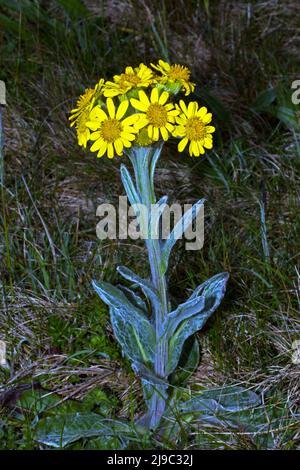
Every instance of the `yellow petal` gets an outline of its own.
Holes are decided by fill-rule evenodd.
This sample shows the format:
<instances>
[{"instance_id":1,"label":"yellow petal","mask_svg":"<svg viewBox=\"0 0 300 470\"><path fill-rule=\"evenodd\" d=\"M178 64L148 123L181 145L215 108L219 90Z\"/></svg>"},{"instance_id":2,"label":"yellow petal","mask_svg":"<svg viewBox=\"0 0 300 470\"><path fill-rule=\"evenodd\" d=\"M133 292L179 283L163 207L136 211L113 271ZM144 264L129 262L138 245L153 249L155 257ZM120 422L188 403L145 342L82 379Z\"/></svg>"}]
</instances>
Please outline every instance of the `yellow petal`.
<instances>
[{"instance_id":1,"label":"yellow petal","mask_svg":"<svg viewBox=\"0 0 300 470\"><path fill-rule=\"evenodd\" d=\"M125 131L121 132L121 136L122 140L125 139L129 141L131 141L135 140L135 135L131 133L127 132L123 132Z\"/></svg>"},{"instance_id":2,"label":"yellow petal","mask_svg":"<svg viewBox=\"0 0 300 470\"><path fill-rule=\"evenodd\" d=\"M213 146L212 140L211 139L205 138L204 141L204 145L207 149L211 149Z\"/></svg>"},{"instance_id":3,"label":"yellow petal","mask_svg":"<svg viewBox=\"0 0 300 470\"><path fill-rule=\"evenodd\" d=\"M187 107L184 101L182 99L181 101L180 99L179 104L183 112L187 117L188 115Z\"/></svg>"},{"instance_id":4,"label":"yellow petal","mask_svg":"<svg viewBox=\"0 0 300 470\"><path fill-rule=\"evenodd\" d=\"M181 114L180 116L176 116L175 118L176 122L182 125L185 125L187 121L187 119L185 115Z\"/></svg>"},{"instance_id":5,"label":"yellow petal","mask_svg":"<svg viewBox=\"0 0 300 470\"><path fill-rule=\"evenodd\" d=\"M125 126L130 126L132 125L139 120L139 114L134 114L132 115L127 117L122 121L122 125Z\"/></svg>"},{"instance_id":6,"label":"yellow petal","mask_svg":"<svg viewBox=\"0 0 300 470\"><path fill-rule=\"evenodd\" d=\"M91 151L93 152L99 150L104 144L104 143L103 139L99 139L94 142L94 143L91 147Z\"/></svg>"},{"instance_id":7,"label":"yellow petal","mask_svg":"<svg viewBox=\"0 0 300 470\"><path fill-rule=\"evenodd\" d=\"M101 135L102 134L98 131L99 132L94 132L90 134L90 140L94 141L98 139L100 139Z\"/></svg>"},{"instance_id":8,"label":"yellow petal","mask_svg":"<svg viewBox=\"0 0 300 470\"><path fill-rule=\"evenodd\" d=\"M107 144L104 142L103 146L100 149L97 155L98 158L99 156L99 158L103 156L107 149Z\"/></svg>"},{"instance_id":9,"label":"yellow petal","mask_svg":"<svg viewBox=\"0 0 300 470\"><path fill-rule=\"evenodd\" d=\"M121 155L123 150L123 144L121 139L120 138L118 139L114 142L114 146L118 155Z\"/></svg>"},{"instance_id":10,"label":"yellow petal","mask_svg":"<svg viewBox=\"0 0 300 470\"><path fill-rule=\"evenodd\" d=\"M168 116L177 116L179 113L179 111L174 109L175 110L168 111Z\"/></svg>"},{"instance_id":11,"label":"yellow petal","mask_svg":"<svg viewBox=\"0 0 300 470\"><path fill-rule=\"evenodd\" d=\"M165 91L163 91L159 98L158 102L160 105L164 105L167 101L169 97L169 94Z\"/></svg>"},{"instance_id":12,"label":"yellow petal","mask_svg":"<svg viewBox=\"0 0 300 470\"><path fill-rule=\"evenodd\" d=\"M195 114L195 103L197 102L190 102L188 106L188 110L187 108L188 113L188 117L190 118L194 116Z\"/></svg>"},{"instance_id":13,"label":"yellow petal","mask_svg":"<svg viewBox=\"0 0 300 470\"><path fill-rule=\"evenodd\" d=\"M159 139L159 129L157 127L153 127L153 139L154 141L158 141Z\"/></svg>"},{"instance_id":14,"label":"yellow petal","mask_svg":"<svg viewBox=\"0 0 300 470\"><path fill-rule=\"evenodd\" d=\"M132 67L131 66L127 66L125 70L125 73L128 74L134 74L134 71Z\"/></svg>"},{"instance_id":15,"label":"yellow petal","mask_svg":"<svg viewBox=\"0 0 300 470\"><path fill-rule=\"evenodd\" d=\"M207 108L203 106L204 107L201 107L197 113L197 116L202 118L203 117L205 116L207 112Z\"/></svg>"},{"instance_id":16,"label":"yellow petal","mask_svg":"<svg viewBox=\"0 0 300 470\"><path fill-rule=\"evenodd\" d=\"M148 128L148 135L150 139L152 139L153 133L153 125L149 125Z\"/></svg>"},{"instance_id":17,"label":"yellow petal","mask_svg":"<svg viewBox=\"0 0 300 470\"><path fill-rule=\"evenodd\" d=\"M184 150L188 142L188 141L187 137L183 138L178 144L178 151L181 152Z\"/></svg>"},{"instance_id":18,"label":"yellow petal","mask_svg":"<svg viewBox=\"0 0 300 470\"><path fill-rule=\"evenodd\" d=\"M206 124L210 123L212 119L212 115L213 114L209 113L207 114L203 117L202 118L202 122Z\"/></svg>"},{"instance_id":19,"label":"yellow petal","mask_svg":"<svg viewBox=\"0 0 300 470\"><path fill-rule=\"evenodd\" d=\"M167 122L165 126L166 128L169 132L173 132L174 128L174 126L172 124L168 123Z\"/></svg>"},{"instance_id":20,"label":"yellow petal","mask_svg":"<svg viewBox=\"0 0 300 470\"><path fill-rule=\"evenodd\" d=\"M130 103L131 101L131 104L134 108L139 110L140 111L147 111L148 107L149 106L145 103L138 100L134 98L131 98Z\"/></svg>"},{"instance_id":21,"label":"yellow petal","mask_svg":"<svg viewBox=\"0 0 300 470\"><path fill-rule=\"evenodd\" d=\"M130 148L132 144L131 143L131 142L123 138L122 139L122 140L124 147L129 148Z\"/></svg>"},{"instance_id":22,"label":"yellow petal","mask_svg":"<svg viewBox=\"0 0 300 470\"><path fill-rule=\"evenodd\" d=\"M146 126L147 125L149 121L146 119L141 118L137 120L135 124L134 122L134 128L138 129L139 130Z\"/></svg>"},{"instance_id":23,"label":"yellow petal","mask_svg":"<svg viewBox=\"0 0 300 470\"><path fill-rule=\"evenodd\" d=\"M109 159L110 157L110 159L114 157L114 150L113 145L112 143L108 143L107 148L107 154Z\"/></svg>"},{"instance_id":24,"label":"yellow petal","mask_svg":"<svg viewBox=\"0 0 300 470\"><path fill-rule=\"evenodd\" d=\"M150 105L150 102L146 93L142 90L140 90L139 93L139 97L140 101L147 105L148 105L147 108Z\"/></svg>"},{"instance_id":25,"label":"yellow petal","mask_svg":"<svg viewBox=\"0 0 300 470\"><path fill-rule=\"evenodd\" d=\"M174 108L174 105L172 103L168 103L165 105L165 109L168 111Z\"/></svg>"},{"instance_id":26,"label":"yellow petal","mask_svg":"<svg viewBox=\"0 0 300 470\"><path fill-rule=\"evenodd\" d=\"M189 147L189 152L190 156L193 156L193 142L190 142Z\"/></svg>"},{"instance_id":27,"label":"yellow petal","mask_svg":"<svg viewBox=\"0 0 300 470\"><path fill-rule=\"evenodd\" d=\"M194 154L195 156L199 156L200 154L199 147L197 143L198 142L194 142L193 146Z\"/></svg>"},{"instance_id":28,"label":"yellow petal","mask_svg":"<svg viewBox=\"0 0 300 470\"><path fill-rule=\"evenodd\" d=\"M94 107L89 116L89 120L92 121L99 120L97 121L102 121L108 118L107 114L102 110L100 106L95 106L97 107Z\"/></svg>"},{"instance_id":29,"label":"yellow petal","mask_svg":"<svg viewBox=\"0 0 300 470\"><path fill-rule=\"evenodd\" d=\"M211 133L215 132L215 127L213 126L206 126L206 131L207 133Z\"/></svg>"},{"instance_id":30,"label":"yellow petal","mask_svg":"<svg viewBox=\"0 0 300 470\"><path fill-rule=\"evenodd\" d=\"M100 123L96 121L88 121L87 123L86 121L86 126L93 131L95 131L100 128Z\"/></svg>"},{"instance_id":31,"label":"yellow petal","mask_svg":"<svg viewBox=\"0 0 300 470\"><path fill-rule=\"evenodd\" d=\"M161 67L167 71L171 70L170 69L170 65L166 62L160 59L159 62L160 67Z\"/></svg>"},{"instance_id":32,"label":"yellow petal","mask_svg":"<svg viewBox=\"0 0 300 470\"><path fill-rule=\"evenodd\" d=\"M158 89L157 88L153 88L151 92L151 96L150 97L151 103L157 103L159 98L158 91Z\"/></svg>"},{"instance_id":33,"label":"yellow petal","mask_svg":"<svg viewBox=\"0 0 300 470\"><path fill-rule=\"evenodd\" d=\"M116 115L116 119L119 120L121 120L125 114L128 108L129 103L128 100L123 100L125 101L122 101L118 108Z\"/></svg>"},{"instance_id":34,"label":"yellow petal","mask_svg":"<svg viewBox=\"0 0 300 470\"><path fill-rule=\"evenodd\" d=\"M186 128L182 126L178 126L177 125L176 130L177 135L181 136L185 136L186 134Z\"/></svg>"},{"instance_id":35,"label":"yellow petal","mask_svg":"<svg viewBox=\"0 0 300 470\"><path fill-rule=\"evenodd\" d=\"M166 127L161 127L160 130L163 140L166 141L168 140L169 135L167 130Z\"/></svg>"},{"instance_id":36,"label":"yellow petal","mask_svg":"<svg viewBox=\"0 0 300 470\"><path fill-rule=\"evenodd\" d=\"M118 89L106 88L105 90L104 88L103 94L106 98L110 97L114 97L118 95L119 93L120 95L120 91Z\"/></svg>"},{"instance_id":37,"label":"yellow petal","mask_svg":"<svg viewBox=\"0 0 300 470\"><path fill-rule=\"evenodd\" d=\"M110 118L115 118L115 106L113 101L112 98L107 98L106 102L108 111Z\"/></svg>"}]
</instances>

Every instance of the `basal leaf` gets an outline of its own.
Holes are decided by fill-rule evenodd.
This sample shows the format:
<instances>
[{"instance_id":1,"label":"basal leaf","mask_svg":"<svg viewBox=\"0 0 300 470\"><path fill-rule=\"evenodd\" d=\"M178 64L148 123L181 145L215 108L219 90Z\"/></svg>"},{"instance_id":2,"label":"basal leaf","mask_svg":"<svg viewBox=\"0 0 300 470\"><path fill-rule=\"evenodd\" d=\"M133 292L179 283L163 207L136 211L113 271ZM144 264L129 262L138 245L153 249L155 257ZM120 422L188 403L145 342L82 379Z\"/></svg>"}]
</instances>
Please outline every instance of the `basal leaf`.
<instances>
[{"instance_id":1,"label":"basal leaf","mask_svg":"<svg viewBox=\"0 0 300 470\"><path fill-rule=\"evenodd\" d=\"M69 413L67 414L48 417L40 420L35 431L35 440L46 445L57 448L62 448L80 439L104 435L109 436L131 435L135 433L134 428L125 422L104 418L95 413L89 412L87 413Z\"/></svg>"},{"instance_id":2,"label":"basal leaf","mask_svg":"<svg viewBox=\"0 0 300 470\"><path fill-rule=\"evenodd\" d=\"M234 413L250 409L258 406L262 403L260 397L254 392L239 386L230 386L226 387L209 389L200 393L196 396L180 405L180 413L189 413L200 412L216 414Z\"/></svg>"}]
</instances>

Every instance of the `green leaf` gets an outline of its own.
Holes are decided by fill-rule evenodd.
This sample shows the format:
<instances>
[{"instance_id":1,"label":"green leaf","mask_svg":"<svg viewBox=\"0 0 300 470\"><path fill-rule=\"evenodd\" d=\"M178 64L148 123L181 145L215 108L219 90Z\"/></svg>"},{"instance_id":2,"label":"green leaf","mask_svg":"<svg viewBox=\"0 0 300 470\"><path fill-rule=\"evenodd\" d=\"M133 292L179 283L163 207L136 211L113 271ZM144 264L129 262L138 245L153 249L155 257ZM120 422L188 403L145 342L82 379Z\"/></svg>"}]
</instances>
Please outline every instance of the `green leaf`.
<instances>
[{"instance_id":1,"label":"green leaf","mask_svg":"<svg viewBox=\"0 0 300 470\"><path fill-rule=\"evenodd\" d=\"M137 191L130 174L125 165L122 164L120 169L122 182L129 200L131 205L134 206L138 205L142 203L141 199Z\"/></svg>"},{"instance_id":2,"label":"green leaf","mask_svg":"<svg viewBox=\"0 0 300 470\"><path fill-rule=\"evenodd\" d=\"M169 338L172 337L175 331L182 321L186 320L191 317L203 310L205 303L205 296L195 296L177 307L176 310L171 312L167 317L167 318L162 326L161 335L166 334Z\"/></svg>"},{"instance_id":3,"label":"green leaf","mask_svg":"<svg viewBox=\"0 0 300 470\"><path fill-rule=\"evenodd\" d=\"M272 87L264 91L258 95L254 102L252 106L252 109L257 112L267 111L275 100L276 100L277 94L277 89Z\"/></svg>"},{"instance_id":4,"label":"green leaf","mask_svg":"<svg viewBox=\"0 0 300 470\"><path fill-rule=\"evenodd\" d=\"M154 192L154 177L156 166L162 150L163 146L163 142L160 142L156 144L153 152L152 152L150 164L150 172L149 170L150 178L150 182L152 189L153 194Z\"/></svg>"},{"instance_id":5,"label":"green leaf","mask_svg":"<svg viewBox=\"0 0 300 470\"><path fill-rule=\"evenodd\" d=\"M104 435L105 436L134 435L134 430L128 423L120 421L103 418L98 414L89 412L91 413L72 413L45 418L39 421L35 431L35 440L40 443L57 448L62 448L80 439Z\"/></svg>"},{"instance_id":6,"label":"green leaf","mask_svg":"<svg viewBox=\"0 0 300 470\"><path fill-rule=\"evenodd\" d=\"M147 314L147 310L148 311L146 303L142 300L140 296L136 294L136 292L131 288L126 287L119 284L117 287L124 292L129 301L144 312L144 314Z\"/></svg>"},{"instance_id":7,"label":"green leaf","mask_svg":"<svg viewBox=\"0 0 300 470\"><path fill-rule=\"evenodd\" d=\"M229 276L229 273L220 273L196 288L190 299L191 300L198 298L203 297L205 303L199 302L199 305L203 305L202 309L192 316L185 319L181 322L175 332L170 336L168 354L167 374L171 374L177 365L180 358L185 340L203 327L207 320L219 305L224 295L227 281Z\"/></svg>"},{"instance_id":8,"label":"green leaf","mask_svg":"<svg viewBox=\"0 0 300 470\"><path fill-rule=\"evenodd\" d=\"M174 372L169 376L169 382L174 386L179 386L184 384L194 372L197 368L199 364L200 358L200 351L199 344L198 340L196 336L191 336L185 341L178 365Z\"/></svg>"},{"instance_id":9,"label":"green leaf","mask_svg":"<svg viewBox=\"0 0 300 470\"><path fill-rule=\"evenodd\" d=\"M288 127L293 129L295 130L299 130L299 122L295 109L285 106L280 106L275 109L273 115Z\"/></svg>"},{"instance_id":10,"label":"green leaf","mask_svg":"<svg viewBox=\"0 0 300 470\"><path fill-rule=\"evenodd\" d=\"M163 274L167 271L170 253L177 240L181 238L186 230L197 216L205 200L201 199L196 203L187 211L184 214L180 219L175 225L167 240L163 243L162 248L162 272Z\"/></svg>"},{"instance_id":11,"label":"green leaf","mask_svg":"<svg viewBox=\"0 0 300 470\"><path fill-rule=\"evenodd\" d=\"M159 303L158 293L157 292L155 288L152 284L152 283L145 279L144 279L137 275L132 271L128 268L124 266L119 266L118 265L117 270L125 279L130 281L140 286L144 293L151 301L154 306Z\"/></svg>"},{"instance_id":12,"label":"green leaf","mask_svg":"<svg viewBox=\"0 0 300 470\"><path fill-rule=\"evenodd\" d=\"M132 361L152 366L154 362L155 340L155 332L153 327L141 309L132 304L121 290L107 283L103 282L97 283L93 281L92 285L99 296L110 308L111 321L114 333L124 352Z\"/></svg>"},{"instance_id":13,"label":"green leaf","mask_svg":"<svg viewBox=\"0 0 300 470\"><path fill-rule=\"evenodd\" d=\"M158 239L160 239L160 223L161 217L167 205L168 196L163 196L154 206L151 211L151 238Z\"/></svg>"},{"instance_id":14,"label":"green leaf","mask_svg":"<svg viewBox=\"0 0 300 470\"><path fill-rule=\"evenodd\" d=\"M250 409L258 406L262 403L260 397L252 391L239 386L227 386L229 387L217 388L203 391L198 395L180 405L180 412L189 414L197 412L217 414L227 412L234 413Z\"/></svg>"}]
</instances>

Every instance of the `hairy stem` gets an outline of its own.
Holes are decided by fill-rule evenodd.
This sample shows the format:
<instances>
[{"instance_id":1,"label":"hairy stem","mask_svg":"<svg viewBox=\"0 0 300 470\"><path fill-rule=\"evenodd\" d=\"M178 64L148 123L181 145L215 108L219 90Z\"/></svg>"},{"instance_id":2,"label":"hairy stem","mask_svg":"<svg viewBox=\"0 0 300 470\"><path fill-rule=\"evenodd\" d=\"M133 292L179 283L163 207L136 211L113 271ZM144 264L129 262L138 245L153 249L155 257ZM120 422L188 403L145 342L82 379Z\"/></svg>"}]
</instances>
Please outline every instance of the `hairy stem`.
<instances>
[{"instance_id":1,"label":"hairy stem","mask_svg":"<svg viewBox=\"0 0 300 470\"><path fill-rule=\"evenodd\" d=\"M161 252L161 243L159 239L151 238L151 204L155 204L156 200L154 191L153 176L153 158L155 158L153 147L145 149L135 149L130 156L134 168L137 188L141 198L142 204L146 206L148 210L148 233L146 239L146 244L151 272L152 282L159 296L159 304L153 313L156 333L156 345L154 371L157 376L167 381L166 372L166 365L168 357L167 343L164 337L159 340L162 325L168 313L168 298L166 278L162 271ZM157 427L165 410L166 404L166 386L156 386L151 397L149 408L150 427L155 428Z\"/></svg>"}]
</instances>

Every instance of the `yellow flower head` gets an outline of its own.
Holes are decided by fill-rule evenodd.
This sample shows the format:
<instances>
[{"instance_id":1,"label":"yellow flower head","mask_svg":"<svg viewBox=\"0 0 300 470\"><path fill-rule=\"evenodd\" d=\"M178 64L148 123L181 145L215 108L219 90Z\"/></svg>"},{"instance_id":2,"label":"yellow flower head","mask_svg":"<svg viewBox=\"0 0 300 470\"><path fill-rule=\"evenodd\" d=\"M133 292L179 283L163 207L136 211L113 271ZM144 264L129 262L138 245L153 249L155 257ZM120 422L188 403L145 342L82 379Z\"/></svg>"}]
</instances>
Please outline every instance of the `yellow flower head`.
<instances>
[{"instance_id":1,"label":"yellow flower head","mask_svg":"<svg viewBox=\"0 0 300 470\"><path fill-rule=\"evenodd\" d=\"M86 123L89 119L90 110L86 109L82 111L82 112L78 117L76 121L76 128L78 144L83 147L86 148L88 140L89 140L90 136L90 130L87 128Z\"/></svg>"},{"instance_id":2,"label":"yellow flower head","mask_svg":"<svg viewBox=\"0 0 300 470\"><path fill-rule=\"evenodd\" d=\"M160 96L157 88L153 88L150 96L150 100L143 90L139 91L139 100L133 98L130 100L133 107L142 112L135 114L140 117L136 125L140 128L147 126L148 134L149 138L154 141L158 141L160 137L160 133L165 142L169 138L169 134L174 130L175 116L179 115L179 111L175 109L173 103L167 103L170 94L163 90Z\"/></svg>"},{"instance_id":3,"label":"yellow flower head","mask_svg":"<svg viewBox=\"0 0 300 470\"><path fill-rule=\"evenodd\" d=\"M77 101L76 106L77 107L71 110L71 115L68 120L74 121L71 124L72 127L76 122L77 120L80 116L86 109L91 110L96 98L100 96L104 82L102 78L96 85L94 88L89 88L85 90L84 94L81 95Z\"/></svg>"},{"instance_id":4,"label":"yellow flower head","mask_svg":"<svg viewBox=\"0 0 300 470\"><path fill-rule=\"evenodd\" d=\"M90 111L94 105L95 101L101 94L104 81L105 80L101 79L94 88L86 89L84 94L80 96L76 103L77 107L71 111L71 115L68 120L72 121L70 126L76 125L76 128L78 143L81 146L86 147L90 134L89 130L86 126L86 122L88 121Z\"/></svg>"},{"instance_id":5,"label":"yellow flower head","mask_svg":"<svg viewBox=\"0 0 300 470\"><path fill-rule=\"evenodd\" d=\"M134 88L147 87L152 83L153 79L153 71L148 67L142 63L138 67L134 68L130 66L126 67L125 72L119 75L114 75L114 82L107 81L104 88L104 97L113 97L118 95L122 95L126 93L130 90Z\"/></svg>"},{"instance_id":6,"label":"yellow flower head","mask_svg":"<svg viewBox=\"0 0 300 470\"><path fill-rule=\"evenodd\" d=\"M195 84L190 81L190 77L191 73L188 67L177 64L173 64L171 65L166 62L159 60L158 65L150 64L155 70L159 71L162 75L161 77L156 77L158 82L166 84L167 83L173 84L178 83L180 87L185 89L185 94L186 96L193 92L195 88Z\"/></svg>"},{"instance_id":7,"label":"yellow flower head","mask_svg":"<svg viewBox=\"0 0 300 470\"><path fill-rule=\"evenodd\" d=\"M117 110L111 97L106 100L107 113L98 105L94 107L90 114L89 119L86 125L89 129L93 131L90 135L90 140L95 141L91 147L91 151L98 151L97 156L101 157L107 152L108 158L113 158L116 151L117 155L122 155L123 149L125 147L130 148L138 130L134 125L137 121L139 119L137 113L124 118L130 102L127 100L122 101Z\"/></svg>"},{"instance_id":8,"label":"yellow flower head","mask_svg":"<svg viewBox=\"0 0 300 470\"><path fill-rule=\"evenodd\" d=\"M179 105L176 105L177 109L181 111L181 114L175 118L178 125L174 128L173 137L182 137L182 139L178 145L178 151L182 152L185 148L188 142L190 142L189 147L189 152L191 156L198 156L205 153L205 149L203 148L211 149L213 145L212 133L215 131L215 127L208 125L212 119L212 114L207 112L207 108L205 107L198 108L198 102L190 102L187 107L183 100L180 100Z\"/></svg>"}]
</instances>

